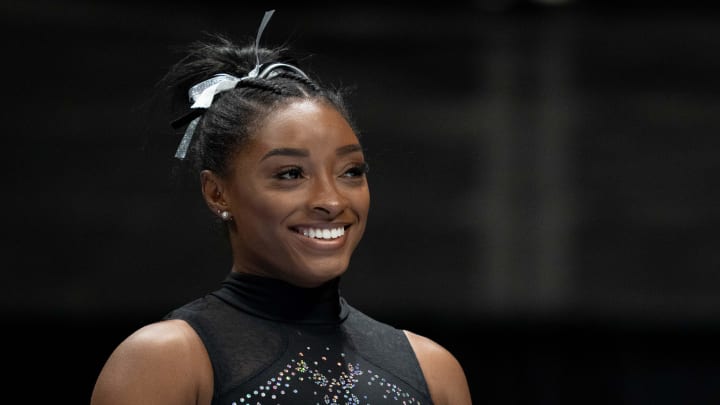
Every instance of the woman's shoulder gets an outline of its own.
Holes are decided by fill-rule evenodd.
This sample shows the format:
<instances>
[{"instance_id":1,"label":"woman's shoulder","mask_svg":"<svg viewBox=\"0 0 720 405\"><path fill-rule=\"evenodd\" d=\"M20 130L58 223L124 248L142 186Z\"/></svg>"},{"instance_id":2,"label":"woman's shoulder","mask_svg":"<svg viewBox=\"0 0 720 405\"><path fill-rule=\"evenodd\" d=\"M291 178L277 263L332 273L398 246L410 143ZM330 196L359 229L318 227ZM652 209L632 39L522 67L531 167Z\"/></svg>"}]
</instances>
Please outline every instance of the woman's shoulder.
<instances>
[{"instance_id":1,"label":"woman's shoulder","mask_svg":"<svg viewBox=\"0 0 720 405\"><path fill-rule=\"evenodd\" d=\"M144 326L135 331L119 344L118 350L123 350L130 354L137 352L151 351L157 353L154 355L162 355L168 350L172 352L176 352L182 350L192 351L193 347L200 342L197 335L192 328L186 321L172 319L155 322Z\"/></svg>"},{"instance_id":2,"label":"woman's shoulder","mask_svg":"<svg viewBox=\"0 0 720 405\"><path fill-rule=\"evenodd\" d=\"M186 322L179 320L164 320L141 327L126 338L116 347L101 370L92 395L92 404L169 403L194 403L199 396L212 394L212 368L203 344L195 332Z\"/></svg>"},{"instance_id":3,"label":"woman's shoulder","mask_svg":"<svg viewBox=\"0 0 720 405\"><path fill-rule=\"evenodd\" d=\"M471 405L471 399L467 379L461 364L453 354L443 346L429 338L406 330L405 333L414 351L424 375L434 404L439 405L447 404L460 405Z\"/></svg>"}]
</instances>

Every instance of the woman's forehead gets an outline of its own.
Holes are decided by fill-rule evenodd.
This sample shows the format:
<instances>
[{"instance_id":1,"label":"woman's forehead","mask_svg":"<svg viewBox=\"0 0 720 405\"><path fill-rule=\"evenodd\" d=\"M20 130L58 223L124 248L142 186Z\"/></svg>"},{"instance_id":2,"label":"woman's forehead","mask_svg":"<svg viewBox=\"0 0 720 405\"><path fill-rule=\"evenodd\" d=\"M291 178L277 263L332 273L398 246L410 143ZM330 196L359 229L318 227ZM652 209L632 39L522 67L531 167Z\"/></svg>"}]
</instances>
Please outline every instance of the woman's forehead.
<instances>
[{"instance_id":1,"label":"woman's forehead","mask_svg":"<svg viewBox=\"0 0 720 405\"><path fill-rule=\"evenodd\" d=\"M358 138L350 125L340 112L329 104L310 100L304 100L291 103L276 110L260 125L252 138L252 142L266 145L268 147L310 147L325 143L340 144L358 144Z\"/></svg>"}]
</instances>

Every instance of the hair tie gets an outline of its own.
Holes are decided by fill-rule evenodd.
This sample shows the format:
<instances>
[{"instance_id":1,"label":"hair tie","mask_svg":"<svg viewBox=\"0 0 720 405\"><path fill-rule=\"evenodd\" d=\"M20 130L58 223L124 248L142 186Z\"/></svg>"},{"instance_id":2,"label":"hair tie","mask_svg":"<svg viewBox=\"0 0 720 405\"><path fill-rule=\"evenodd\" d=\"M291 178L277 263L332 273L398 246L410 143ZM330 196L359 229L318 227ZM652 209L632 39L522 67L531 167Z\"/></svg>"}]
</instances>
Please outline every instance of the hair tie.
<instances>
[{"instance_id":1,"label":"hair tie","mask_svg":"<svg viewBox=\"0 0 720 405\"><path fill-rule=\"evenodd\" d=\"M240 78L224 73L219 73L208 79L194 85L188 90L188 96L191 104L190 112L171 122L173 129L188 125L174 156L179 159L184 159L190 144L197 125L202 115L211 105L216 95L222 92L235 88L240 81L255 78L265 79L273 77L278 74L277 69L289 69L308 79L308 77L301 69L292 65L278 62L274 63L260 64L258 49L260 39L265 28L275 10L270 10L265 12L258 31L255 42L256 66L244 76Z\"/></svg>"},{"instance_id":2,"label":"hair tie","mask_svg":"<svg viewBox=\"0 0 720 405\"><path fill-rule=\"evenodd\" d=\"M191 103L190 112L170 123L174 127L180 126L190 120L175 154L175 158L184 159L192 139L192 136L203 112L211 105L215 95L227 90L234 88L240 79L228 74L221 73L210 78L191 87L188 92L189 98Z\"/></svg>"}]
</instances>

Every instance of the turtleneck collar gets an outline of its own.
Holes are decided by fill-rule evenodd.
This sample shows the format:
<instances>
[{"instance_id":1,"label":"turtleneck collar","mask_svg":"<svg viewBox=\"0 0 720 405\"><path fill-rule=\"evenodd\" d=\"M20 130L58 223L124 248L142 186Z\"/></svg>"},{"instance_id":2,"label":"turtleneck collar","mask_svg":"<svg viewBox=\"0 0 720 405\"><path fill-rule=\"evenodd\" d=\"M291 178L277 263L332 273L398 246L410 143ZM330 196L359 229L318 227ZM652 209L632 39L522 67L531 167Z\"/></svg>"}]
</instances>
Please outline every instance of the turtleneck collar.
<instances>
[{"instance_id":1,"label":"turtleneck collar","mask_svg":"<svg viewBox=\"0 0 720 405\"><path fill-rule=\"evenodd\" d=\"M245 312L267 319L284 322L307 324L336 324L341 322L347 317L348 311L344 300L340 297L339 288L339 277L329 281L321 286L313 288L304 288L295 286L281 280L253 275L234 272L230 272L222 283L222 287L212 294L233 306Z\"/></svg>"}]
</instances>

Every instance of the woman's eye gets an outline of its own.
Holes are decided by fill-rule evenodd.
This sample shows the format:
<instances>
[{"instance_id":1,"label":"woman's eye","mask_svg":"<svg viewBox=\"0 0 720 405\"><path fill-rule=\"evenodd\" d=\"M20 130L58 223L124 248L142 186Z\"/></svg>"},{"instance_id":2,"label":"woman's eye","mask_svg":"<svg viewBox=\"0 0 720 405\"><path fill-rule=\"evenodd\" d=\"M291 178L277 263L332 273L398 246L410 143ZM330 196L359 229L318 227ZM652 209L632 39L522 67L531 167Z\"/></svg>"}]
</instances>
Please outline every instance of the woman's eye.
<instances>
[{"instance_id":1,"label":"woman's eye","mask_svg":"<svg viewBox=\"0 0 720 405\"><path fill-rule=\"evenodd\" d=\"M275 177L279 179L291 180L292 179L298 179L302 177L303 173L301 169L299 168L290 168L283 170L276 174Z\"/></svg>"},{"instance_id":2,"label":"woman's eye","mask_svg":"<svg viewBox=\"0 0 720 405\"><path fill-rule=\"evenodd\" d=\"M361 177L365 175L368 171L369 167L367 163L363 163L352 167L346 171L343 175L343 176L348 177Z\"/></svg>"}]
</instances>

